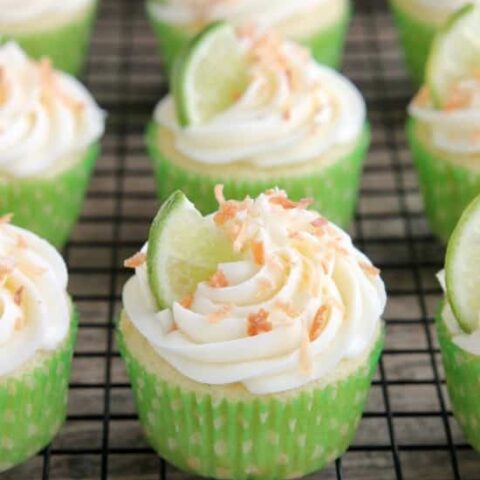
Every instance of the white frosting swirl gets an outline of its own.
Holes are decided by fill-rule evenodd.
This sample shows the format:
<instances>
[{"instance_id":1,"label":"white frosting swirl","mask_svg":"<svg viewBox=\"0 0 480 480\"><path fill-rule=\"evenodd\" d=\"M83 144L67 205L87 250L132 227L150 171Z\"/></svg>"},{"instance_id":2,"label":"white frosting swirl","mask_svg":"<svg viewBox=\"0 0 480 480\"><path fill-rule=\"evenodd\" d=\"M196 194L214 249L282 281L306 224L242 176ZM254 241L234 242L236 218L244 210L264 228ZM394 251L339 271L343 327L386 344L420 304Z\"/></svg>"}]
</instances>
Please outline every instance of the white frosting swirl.
<instances>
[{"instance_id":1,"label":"white frosting swirl","mask_svg":"<svg viewBox=\"0 0 480 480\"><path fill-rule=\"evenodd\" d=\"M72 162L92 143L100 138L104 130L104 115L86 89L73 77L51 69L48 61L37 62L30 60L18 46L12 43L0 47L0 175L10 175L16 177L23 177L49 174L66 167Z\"/></svg>"},{"instance_id":2,"label":"white frosting swirl","mask_svg":"<svg viewBox=\"0 0 480 480\"><path fill-rule=\"evenodd\" d=\"M293 1L277 0L167 0L156 1L149 0L148 7L151 15L164 22L176 25L206 24L212 21L222 19L238 25L254 20L256 22L267 27L272 27L286 21L300 12L307 12L327 2L327 0L297 0Z\"/></svg>"},{"instance_id":3,"label":"white frosting swirl","mask_svg":"<svg viewBox=\"0 0 480 480\"><path fill-rule=\"evenodd\" d=\"M282 41L273 33L258 33L243 36L242 46L249 60L250 81L244 93L232 106L205 124L183 128L178 125L173 96L167 97L158 104L154 116L156 122L173 133L175 148L189 159L206 164L229 164L237 162L248 162L256 166L266 168L281 165L289 165L315 160L335 146L347 144L354 141L360 134L364 125L366 114L364 101L358 90L345 78L330 68L318 65L301 47L286 41Z\"/></svg>"},{"instance_id":4,"label":"white frosting swirl","mask_svg":"<svg viewBox=\"0 0 480 480\"><path fill-rule=\"evenodd\" d=\"M480 327L470 333L465 332L461 327L450 306L446 300L444 306L442 313L442 317L452 337L452 342L465 351L474 355L480 356ZM445 271L443 269L437 276L444 292L446 293Z\"/></svg>"},{"instance_id":5,"label":"white frosting swirl","mask_svg":"<svg viewBox=\"0 0 480 480\"><path fill-rule=\"evenodd\" d=\"M432 144L439 149L452 153L464 155L480 154L480 79L476 78L462 79L453 87L449 97L442 109L435 108L426 89L422 89L409 106L409 114L421 124L427 127Z\"/></svg>"},{"instance_id":6,"label":"white frosting swirl","mask_svg":"<svg viewBox=\"0 0 480 480\"><path fill-rule=\"evenodd\" d=\"M201 383L220 385L240 383L255 394L265 394L293 389L331 373L343 359L356 358L367 351L378 334L380 320L386 301L384 285L375 269L366 257L354 248L348 235L313 212L291 203L281 191L273 191L254 200L222 202L220 212L204 219L206 223L227 233L239 252L239 260L218 265L218 271L209 281L198 284L192 298L174 304L168 309L158 312L148 284L145 263L136 267L136 274L127 283L123 292L124 307L128 317L159 355L185 376ZM233 208L236 212L228 217Z\"/></svg>"},{"instance_id":7,"label":"white frosting swirl","mask_svg":"<svg viewBox=\"0 0 480 480\"><path fill-rule=\"evenodd\" d=\"M0 31L3 26L7 27L24 23L33 20L39 20L52 15L58 15L68 13L76 12L92 4L94 0L4 0L0 0Z\"/></svg>"},{"instance_id":8,"label":"white frosting swirl","mask_svg":"<svg viewBox=\"0 0 480 480\"><path fill-rule=\"evenodd\" d=\"M0 377L13 373L31 359L38 352L54 350L67 337L70 321L70 306L66 291L67 281L67 272L66 267L59 253L45 241L26 230L4 223L3 218L0 227Z\"/></svg>"}]
</instances>

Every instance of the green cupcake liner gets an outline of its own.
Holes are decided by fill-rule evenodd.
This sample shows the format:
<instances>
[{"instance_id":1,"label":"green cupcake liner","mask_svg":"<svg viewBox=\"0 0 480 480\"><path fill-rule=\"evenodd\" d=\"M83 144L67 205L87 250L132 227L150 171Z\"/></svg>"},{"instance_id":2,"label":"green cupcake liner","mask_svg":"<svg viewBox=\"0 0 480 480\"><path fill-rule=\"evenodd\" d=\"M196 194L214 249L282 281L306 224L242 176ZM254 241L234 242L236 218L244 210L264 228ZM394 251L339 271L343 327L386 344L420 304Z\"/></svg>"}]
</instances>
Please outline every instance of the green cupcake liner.
<instances>
[{"instance_id":1,"label":"green cupcake liner","mask_svg":"<svg viewBox=\"0 0 480 480\"><path fill-rule=\"evenodd\" d=\"M68 169L52 177L26 178L17 179L13 178L0 179L0 214L13 213L13 223L17 225L31 230L60 249L68 239L76 223L82 207L83 201L90 177L100 150L99 144L95 143L88 148L83 158Z\"/></svg>"},{"instance_id":2,"label":"green cupcake liner","mask_svg":"<svg viewBox=\"0 0 480 480\"><path fill-rule=\"evenodd\" d=\"M16 375L0 378L0 472L4 471L23 462L38 452L49 444L65 421L67 408L68 387L74 346L76 337L78 321L78 313L73 310L69 336L58 349L25 368L22 372Z\"/></svg>"},{"instance_id":3,"label":"green cupcake liner","mask_svg":"<svg viewBox=\"0 0 480 480\"><path fill-rule=\"evenodd\" d=\"M393 14L404 56L407 67L414 83L418 86L423 84L425 69L432 42L437 30L436 26L414 17L400 7L396 1L390 0L391 9Z\"/></svg>"},{"instance_id":4,"label":"green cupcake liner","mask_svg":"<svg viewBox=\"0 0 480 480\"><path fill-rule=\"evenodd\" d=\"M417 170L425 211L431 230L446 243L464 210L480 192L480 171L476 171L455 163L442 155L431 150L417 136L417 124L415 120L410 119L407 124L407 136L415 166Z\"/></svg>"},{"instance_id":5,"label":"green cupcake liner","mask_svg":"<svg viewBox=\"0 0 480 480\"><path fill-rule=\"evenodd\" d=\"M337 68L341 65L345 41L352 13L352 7L351 0L349 0L345 12L337 22L319 31L313 36L303 39L294 39L310 49L314 58L320 63L327 65L333 68ZM174 61L180 51L188 42L191 39L192 35L177 27L158 20L149 13L147 7L147 12L156 38L159 49L167 71L168 72L172 71Z\"/></svg>"},{"instance_id":6,"label":"green cupcake liner","mask_svg":"<svg viewBox=\"0 0 480 480\"><path fill-rule=\"evenodd\" d=\"M147 131L147 141L149 153L153 163L158 197L162 203L175 191L180 189L192 200L200 211L206 214L214 211L219 207L213 195L215 184L223 184L227 198L242 199L248 195L255 197L270 188L277 186L287 191L291 199L296 200L311 196L315 201L312 208L317 210L330 220L342 227L346 227L351 223L356 207L360 179L363 163L370 141L370 127L366 125L351 153L333 162L327 166L301 174L296 173L292 167L288 174L276 175L273 171L270 179L260 179L245 175L232 178L222 173L222 166L217 167L218 173L213 175L186 169L172 162L162 153L158 140L159 125L151 122Z\"/></svg>"},{"instance_id":7,"label":"green cupcake liner","mask_svg":"<svg viewBox=\"0 0 480 480\"><path fill-rule=\"evenodd\" d=\"M448 390L454 414L468 441L474 448L480 452L480 404L479 400L480 390L480 356L476 356L463 350L454 343L442 316L443 303L438 310L436 318L436 324L442 355Z\"/></svg>"},{"instance_id":8,"label":"green cupcake liner","mask_svg":"<svg viewBox=\"0 0 480 480\"><path fill-rule=\"evenodd\" d=\"M0 43L4 43L12 40L16 42L25 50L27 54L33 58L40 59L44 57L49 57L54 67L70 74L76 75L80 74L86 60L87 53L91 34L96 15L97 5L98 1L95 1L90 8L86 10L84 14L73 20L50 29L24 33L20 32L11 34L0 32Z\"/></svg>"},{"instance_id":9,"label":"green cupcake liner","mask_svg":"<svg viewBox=\"0 0 480 480\"><path fill-rule=\"evenodd\" d=\"M222 396L196 392L175 384L170 384L147 368L135 358L128 349L122 331L118 329L117 338L120 351L126 363L140 420L148 440L157 453L170 463L183 470L203 476L224 479L280 479L295 478L320 469L346 451L356 432L367 398L371 381L383 346L383 332L365 363L351 374L340 380L322 387L301 389L291 396L256 396L249 399L233 400Z\"/></svg>"}]
</instances>

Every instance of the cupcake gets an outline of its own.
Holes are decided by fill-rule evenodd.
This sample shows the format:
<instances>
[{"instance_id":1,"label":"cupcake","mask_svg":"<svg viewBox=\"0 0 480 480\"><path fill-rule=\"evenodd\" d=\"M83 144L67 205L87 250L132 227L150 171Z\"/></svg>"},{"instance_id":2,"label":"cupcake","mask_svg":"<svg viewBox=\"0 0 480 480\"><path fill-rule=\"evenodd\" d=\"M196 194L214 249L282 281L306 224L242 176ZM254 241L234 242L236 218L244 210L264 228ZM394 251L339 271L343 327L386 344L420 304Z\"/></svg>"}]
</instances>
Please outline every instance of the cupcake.
<instances>
[{"instance_id":1,"label":"cupcake","mask_svg":"<svg viewBox=\"0 0 480 480\"><path fill-rule=\"evenodd\" d=\"M181 192L177 192L166 202L153 221L147 244L124 264L136 271L123 290L123 310L118 328L119 347L126 364L142 426L151 445L164 459L181 469L202 476L227 479L239 478L278 479L299 477L321 468L346 451L356 432L383 344L382 314L386 298L379 272L353 245L348 235L314 211L307 210L308 200L294 202L281 190L273 189L254 199L224 200L222 186L217 186L218 211L204 218Z\"/></svg>"},{"instance_id":2,"label":"cupcake","mask_svg":"<svg viewBox=\"0 0 480 480\"><path fill-rule=\"evenodd\" d=\"M50 443L63 423L66 416L68 385L72 357L77 327L77 316L67 293L67 270L62 258L49 243L29 231L9 224L9 215L0 218L0 273L1 277L0 296L1 301L0 330L0 473L26 460Z\"/></svg>"},{"instance_id":3,"label":"cupcake","mask_svg":"<svg viewBox=\"0 0 480 480\"><path fill-rule=\"evenodd\" d=\"M84 64L97 8L97 0L28 0L28 2L12 0L0 0L0 42L9 40L17 42L32 58L39 59L46 57L51 59L54 67L74 75L79 74Z\"/></svg>"},{"instance_id":4,"label":"cupcake","mask_svg":"<svg viewBox=\"0 0 480 480\"><path fill-rule=\"evenodd\" d=\"M451 14L464 5L471 3L471 0L389 0L392 10L402 46L407 66L410 74L413 80L417 85L422 85L424 78L424 72L430 48L435 35L445 23Z\"/></svg>"},{"instance_id":5,"label":"cupcake","mask_svg":"<svg viewBox=\"0 0 480 480\"><path fill-rule=\"evenodd\" d=\"M355 86L337 72L315 62L306 50L295 44L281 39L276 33L251 27L237 32L228 24L217 23L210 26L192 41L176 65L173 81L173 92L158 103L147 133L148 148L154 167L158 196L164 202L174 190L182 189L203 213L213 212L217 206L212 193L215 184L224 184L226 193L233 198L242 199L247 195L255 196L274 185L285 189L295 201L307 196L314 198L314 206L326 217L342 226L349 225L355 210L362 165L370 140L364 100Z\"/></svg>"},{"instance_id":6,"label":"cupcake","mask_svg":"<svg viewBox=\"0 0 480 480\"><path fill-rule=\"evenodd\" d=\"M478 401L480 389L480 298L478 294L480 282L480 198L478 196L464 212L448 243L445 268L438 276L445 295L436 317L436 323L448 390L453 412L469 443L480 452L480 405Z\"/></svg>"},{"instance_id":7,"label":"cupcake","mask_svg":"<svg viewBox=\"0 0 480 480\"><path fill-rule=\"evenodd\" d=\"M409 118L407 128L407 135L413 159L417 170L426 213L432 231L446 242L465 208L480 191L480 79L475 65L470 62L470 58L480 58L480 50L476 44L477 26L480 19L480 8L472 5L459 12L451 21L448 29L437 36L429 60L429 70L425 84L409 106Z\"/></svg>"},{"instance_id":8,"label":"cupcake","mask_svg":"<svg viewBox=\"0 0 480 480\"><path fill-rule=\"evenodd\" d=\"M10 43L0 47L0 213L14 213L14 223L31 230L45 238L56 246L61 247L69 237L79 215L90 176L99 152L98 141L104 131L104 115L86 89L76 79L52 69L49 60L35 61L29 59L17 45Z\"/></svg>"},{"instance_id":9,"label":"cupcake","mask_svg":"<svg viewBox=\"0 0 480 480\"><path fill-rule=\"evenodd\" d=\"M174 60L184 45L210 22L220 20L225 20L235 25L241 25L255 22L265 27L275 29L285 36L308 47L318 62L336 68L340 66L344 44L352 9L351 0L297 0L293 2L282 0L242 0L234 2L227 0L147 0L147 12L157 38L161 54L168 68L172 66Z\"/></svg>"}]
</instances>

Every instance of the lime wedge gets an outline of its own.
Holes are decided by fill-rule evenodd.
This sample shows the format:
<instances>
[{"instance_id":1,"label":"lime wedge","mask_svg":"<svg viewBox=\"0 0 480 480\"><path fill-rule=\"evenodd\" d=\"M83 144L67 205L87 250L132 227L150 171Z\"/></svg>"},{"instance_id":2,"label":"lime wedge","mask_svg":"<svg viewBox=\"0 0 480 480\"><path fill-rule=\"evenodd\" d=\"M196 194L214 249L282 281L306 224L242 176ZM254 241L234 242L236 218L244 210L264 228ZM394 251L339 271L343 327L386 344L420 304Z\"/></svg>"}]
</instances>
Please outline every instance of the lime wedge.
<instances>
[{"instance_id":1,"label":"lime wedge","mask_svg":"<svg viewBox=\"0 0 480 480\"><path fill-rule=\"evenodd\" d=\"M433 43L426 68L426 80L435 106L441 108L448 99L453 86L463 79L469 77L480 69L480 38L479 34L480 24L480 5L467 4L451 16L447 23L437 34Z\"/></svg>"},{"instance_id":2,"label":"lime wedge","mask_svg":"<svg viewBox=\"0 0 480 480\"><path fill-rule=\"evenodd\" d=\"M233 260L235 255L232 249L232 245L227 236L210 221L201 215L181 191L177 191L165 202L157 214L151 226L148 240L147 263L148 279L150 287L160 309L169 308L174 301L180 301L188 295L194 292L198 283L207 279L215 272L219 263Z\"/></svg>"},{"instance_id":3,"label":"lime wedge","mask_svg":"<svg viewBox=\"0 0 480 480\"><path fill-rule=\"evenodd\" d=\"M214 22L193 39L182 52L175 64L172 76L172 89L177 111L178 120L181 126L187 126L203 124L219 113L227 109L244 90L247 84L247 65L233 27L229 24L224 22Z\"/></svg>"},{"instance_id":4,"label":"lime wedge","mask_svg":"<svg viewBox=\"0 0 480 480\"><path fill-rule=\"evenodd\" d=\"M469 333L475 330L480 326L480 195L466 208L449 241L446 258L446 280L448 300L462 329Z\"/></svg>"}]
</instances>

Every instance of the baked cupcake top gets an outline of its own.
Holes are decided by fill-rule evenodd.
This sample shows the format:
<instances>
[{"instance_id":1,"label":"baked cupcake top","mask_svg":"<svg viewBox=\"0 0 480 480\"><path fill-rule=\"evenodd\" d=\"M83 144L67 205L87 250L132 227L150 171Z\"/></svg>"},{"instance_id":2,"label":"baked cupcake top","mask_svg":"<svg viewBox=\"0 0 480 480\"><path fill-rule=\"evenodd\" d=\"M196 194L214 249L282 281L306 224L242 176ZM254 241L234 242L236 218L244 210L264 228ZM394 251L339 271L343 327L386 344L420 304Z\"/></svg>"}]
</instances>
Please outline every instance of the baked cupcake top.
<instances>
[{"instance_id":1,"label":"baked cupcake top","mask_svg":"<svg viewBox=\"0 0 480 480\"><path fill-rule=\"evenodd\" d=\"M36 20L47 20L80 11L93 3L94 0L24 0L20 1L12 0L0 0L0 32L4 34L6 29L14 28ZM32 24L32 28L36 29L39 25Z\"/></svg>"},{"instance_id":2,"label":"baked cupcake top","mask_svg":"<svg viewBox=\"0 0 480 480\"><path fill-rule=\"evenodd\" d=\"M194 26L201 27L215 20L223 19L236 24L240 24L254 20L267 27L277 26L299 14L307 14L315 12L315 8L325 6L332 10L332 5L345 3L338 0L297 0L293 2L282 0L162 0L150 0L148 6L150 13L156 18L167 23L180 26Z\"/></svg>"},{"instance_id":3,"label":"baked cupcake top","mask_svg":"<svg viewBox=\"0 0 480 480\"><path fill-rule=\"evenodd\" d=\"M474 355L480 356L480 322L477 328L470 332L466 332L461 326L453 312L448 300L446 300L442 312L442 317L452 337L452 341L461 349ZM437 277L445 294L447 294L447 290L444 270L442 270ZM478 312L478 317L480 320L480 312Z\"/></svg>"},{"instance_id":4,"label":"baked cupcake top","mask_svg":"<svg viewBox=\"0 0 480 480\"><path fill-rule=\"evenodd\" d=\"M0 221L0 377L14 373L38 353L56 349L67 336L70 322L70 306L66 290L67 284L67 269L60 255L49 243L30 232L9 224L10 216L4 216Z\"/></svg>"},{"instance_id":5,"label":"baked cupcake top","mask_svg":"<svg viewBox=\"0 0 480 480\"><path fill-rule=\"evenodd\" d=\"M162 358L185 376L200 383L218 385L241 384L252 393L265 394L290 390L331 374L342 361L365 355L379 334L380 320L386 301L385 288L378 271L365 256L354 247L349 236L315 212L307 210L309 199L293 203L281 189L268 191L254 200L247 198L243 201L224 200L221 187L216 187L219 211L202 219L206 228L224 234L236 256L233 261L218 264L213 275L193 287L193 292L162 310L157 308L145 261L148 244L125 264L137 270L124 288L123 303L128 318ZM187 209L194 211L193 205L188 203Z\"/></svg>"},{"instance_id":6,"label":"baked cupcake top","mask_svg":"<svg viewBox=\"0 0 480 480\"><path fill-rule=\"evenodd\" d=\"M155 121L172 134L175 149L190 160L203 164L220 165L234 164L241 162L264 168L295 165L317 159L335 147L349 144L357 139L364 127L366 113L363 98L355 86L344 77L330 68L317 64L306 50L295 44L284 40L274 32L253 27L238 29L238 37L248 70L246 88L230 106L203 124L184 127L179 126L174 98L170 94L158 104L154 114Z\"/></svg>"},{"instance_id":7,"label":"baked cupcake top","mask_svg":"<svg viewBox=\"0 0 480 480\"><path fill-rule=\"evenodd\" d=\"M0 47L0 176L23 177L50 175L70 166L87 147L101 137L104 131L104 115L86 88L74 78L66 74L53 70L49 61L45 59L39 62L29 59L21 49L13 42Z\"/></svg>"}]
</instances>

